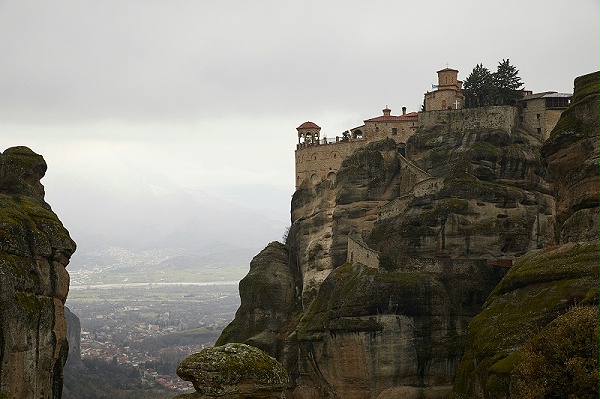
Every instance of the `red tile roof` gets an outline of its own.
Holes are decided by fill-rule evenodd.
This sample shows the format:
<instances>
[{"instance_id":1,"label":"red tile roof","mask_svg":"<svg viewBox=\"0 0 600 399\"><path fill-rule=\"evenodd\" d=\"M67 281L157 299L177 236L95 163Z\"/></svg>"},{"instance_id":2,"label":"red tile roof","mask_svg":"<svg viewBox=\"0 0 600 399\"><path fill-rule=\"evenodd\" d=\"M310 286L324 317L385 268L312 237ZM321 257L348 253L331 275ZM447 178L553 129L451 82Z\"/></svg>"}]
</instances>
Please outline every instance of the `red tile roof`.
<instances>
[{"instance_id":1,"label":"red tile roof","mask_svg":"<svg viewBox=\"0 0 600 399\"><path fill-rule=\"evenodd\" d=\"M303 123L296 129L318 128L319 129L321 128L313 122L309 121L307 121Z\"/></svg>"}]
</instances>

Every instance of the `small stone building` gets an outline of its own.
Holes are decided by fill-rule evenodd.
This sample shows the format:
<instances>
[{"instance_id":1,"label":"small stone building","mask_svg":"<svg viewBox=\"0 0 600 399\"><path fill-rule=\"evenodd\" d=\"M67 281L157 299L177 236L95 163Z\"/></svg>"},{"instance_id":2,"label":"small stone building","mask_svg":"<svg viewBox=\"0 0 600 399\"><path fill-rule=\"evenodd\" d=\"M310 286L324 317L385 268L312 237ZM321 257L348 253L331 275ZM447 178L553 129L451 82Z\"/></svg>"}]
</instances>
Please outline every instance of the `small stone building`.
<instances>
[{"instance_id":1,"label":"small stone building","mask_svg":"<svg viewBox=\"0 0 600 399\"><path fill-rule=\"evenodd\" d=\"M528 94L518 101L519 117L520 124L529 131L537 133L539 138L543 141L549 138L550 133L558 121L563 111L571 105L572 94L566 93L560 93L551 91L532 94Z\"/></svg>"},{"instance_id":2,"label":"small stone building","mask_svg":"<svg viewBox=\"0 0 600 399\"><path fill-rule=\"evenodd\" d=\"M368 141L380 140L386 138L391 138L397 143L406 143L407 139L416 131L418 120L417 112L406 113L406 107L402 107L402 115L396 116L391 114L391 110L387 107L382 110L383 115L364 120L364 125L350 130L353 137L363 137Z\"/></svg>"}]
</instances>

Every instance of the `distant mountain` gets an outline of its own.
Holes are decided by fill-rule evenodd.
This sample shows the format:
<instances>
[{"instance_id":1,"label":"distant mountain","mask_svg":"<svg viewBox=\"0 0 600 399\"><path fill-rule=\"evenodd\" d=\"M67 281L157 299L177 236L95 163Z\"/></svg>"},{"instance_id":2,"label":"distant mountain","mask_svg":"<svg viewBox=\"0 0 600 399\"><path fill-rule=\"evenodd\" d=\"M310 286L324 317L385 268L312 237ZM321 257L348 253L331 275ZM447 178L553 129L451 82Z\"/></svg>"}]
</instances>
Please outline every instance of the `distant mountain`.
<instances>
[{"instance_id":1,"label":"distant mountain","mask_svg":"<svg viewBox=\"0 0 600 399\"><path fill-rule=\"evenodd\" d=\"M78 244L78 248L68 268L75 278L79 269L102 268L105 273L123 269L142 277L145 269L176 270L183 272L190 270L196 272L204 268L224 270L230 268L241 269L240 278L247 269L252 256L265 246L265 242L281 239L289 222L271 217L266 210L259 211L244 207L197 189L187 190L175 184L166 177L135 169L117 161L107 160L102 169L92 168L84 177L78 170L68 174L63 173L51 183L53 188L60 187L62 191L47 194L54 210L64 215L63 222ZM111 180L104 176L115 176Z\"/></svg>"}]
</instances>

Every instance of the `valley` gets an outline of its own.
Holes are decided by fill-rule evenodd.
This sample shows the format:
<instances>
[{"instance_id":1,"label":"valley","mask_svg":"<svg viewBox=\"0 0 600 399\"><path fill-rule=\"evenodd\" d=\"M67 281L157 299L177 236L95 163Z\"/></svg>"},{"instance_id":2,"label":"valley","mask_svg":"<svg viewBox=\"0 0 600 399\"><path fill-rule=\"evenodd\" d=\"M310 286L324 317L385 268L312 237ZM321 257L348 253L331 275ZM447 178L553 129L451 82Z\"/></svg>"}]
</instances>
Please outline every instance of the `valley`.
<instances>
[{"instance_id":1,"label":"valley","mask_svg":"<svg viewBox=\"0 0 600 399\"><path fill-rule=\"evenodd\" d=\"M239 305L237 281L230 282L109 284L97 286L72 286L66 305L80 319L81 329L80 360L69 357L69 365L65 370L67 391L70 370L76 370L73 364L82 363L87 367L114 367L118 370L129 370L130 381L144 387L159 398L161 392L172 393L191 389L191 385L177 377L175 370L178 363L187 356L213 344L224 327L232 320Z\"/></svg>"}]
</instances>

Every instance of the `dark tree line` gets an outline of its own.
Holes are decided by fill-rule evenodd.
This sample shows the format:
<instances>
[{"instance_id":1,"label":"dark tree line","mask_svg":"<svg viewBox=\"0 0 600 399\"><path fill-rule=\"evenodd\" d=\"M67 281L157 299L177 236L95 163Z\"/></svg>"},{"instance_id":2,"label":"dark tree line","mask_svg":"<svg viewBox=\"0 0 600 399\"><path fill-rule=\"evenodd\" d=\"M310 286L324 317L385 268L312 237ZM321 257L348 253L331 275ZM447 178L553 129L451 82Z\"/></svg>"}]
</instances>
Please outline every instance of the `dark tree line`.
<instances>
[{"instance_id":1,"label":"dark tree line","mask_svg":"<svg viewBox=\"0 0 600 399\"><path fill-rule=\"evenodd\" d=\"M493 105L513 105L522 95L522 90L523 84L518 74L518 69L509 63L509 58L498 63L496 72L492 72L481 64L476 65L471 73L463 83L463 93L465 96L465 107L470 108Z\"/></svg>"}]
</instances>

